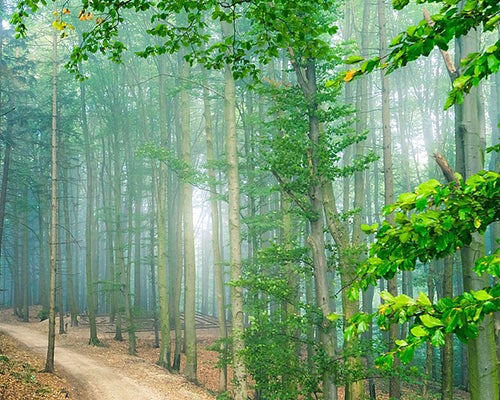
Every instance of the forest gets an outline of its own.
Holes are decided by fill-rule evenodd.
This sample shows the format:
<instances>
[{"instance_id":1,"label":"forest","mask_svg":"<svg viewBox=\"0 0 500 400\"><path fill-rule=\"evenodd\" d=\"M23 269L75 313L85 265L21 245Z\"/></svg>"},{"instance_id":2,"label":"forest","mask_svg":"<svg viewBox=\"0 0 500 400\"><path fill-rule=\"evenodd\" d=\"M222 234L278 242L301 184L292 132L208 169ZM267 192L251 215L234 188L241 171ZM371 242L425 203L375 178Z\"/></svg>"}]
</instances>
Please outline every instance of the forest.
<instances>
[{"instance_id":1,"label":"forest","mask_svg":"<svg viewBox=\"0 0 500 400\"><path fill-rule=\"evenodd\" d=\"M80 0L0 0L0 308L12 308L20 320L29 321L31 305L42 305L39 318L49 320L46 372L54 371L55 337L85 318L89 325L88 346L100 346L96 320L103 315L115 325L114 339L127 341L129 355L137 355L137 333L146 326L155 332L159 366L198 381L197 319L208 316L217 321L219 399L296 399L355 400L383 398L454 400L458 390L470 400L499 400L500 371L500 129L500 4L492 0L300 0Z\"/></svg>"}]
</instances>

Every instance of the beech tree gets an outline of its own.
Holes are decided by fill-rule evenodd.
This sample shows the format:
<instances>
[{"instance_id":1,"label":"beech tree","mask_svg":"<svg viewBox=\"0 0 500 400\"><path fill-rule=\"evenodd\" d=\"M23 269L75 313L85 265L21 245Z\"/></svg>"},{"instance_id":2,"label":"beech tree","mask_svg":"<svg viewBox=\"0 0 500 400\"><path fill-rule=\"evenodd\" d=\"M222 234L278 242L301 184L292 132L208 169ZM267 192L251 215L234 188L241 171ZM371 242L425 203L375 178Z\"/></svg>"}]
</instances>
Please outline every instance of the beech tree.
<instances>
[{"instance_id":1,"label":"beech tree","mask_svg":"<svg viewBox=\"0 0 500 400\"><path fill-rule=\"evenodd\" d=\"M483 79L497 72L500 66L499 41L483 50L479 48L479 29L490 31L498 29L498 18L499 5L468 0L464 1L440 2L442 6L439 12L429 16L425 13L418 25L411 26L392 40L390 53L385 57L380 57L362 62L360 67L347 71L343 79L348 82L354 77L379 67L391 72L423 56L428 56L436 46L441 50L452 81L452 87L444 107L446 109L454 105L455 117L455 141L456 169L462 176L466 183L484 168L483 146L481 139L479 115L481 107L477 87ZM498 395L498 377L493 324L492 317L486 316L480 320L482 325L473 336L468 337L469 357L469 379L472 399L496 399ZM475 293L488 286L489 279L488 274L474 273L472 269L484 255L484 238L470 230L468 241L460 245L462 262L464 269L464 283L465 293ZM455 38L456 61L455 65L448 54L449 44ZM393 1L395 8L401 9L409 4L409 0ZM362 58L354 57L347 62L360 62ZM434 343L442 344L440 339L435 339ZM426 207L420 203L419 207Z\"/></svg>"}]
</instances>

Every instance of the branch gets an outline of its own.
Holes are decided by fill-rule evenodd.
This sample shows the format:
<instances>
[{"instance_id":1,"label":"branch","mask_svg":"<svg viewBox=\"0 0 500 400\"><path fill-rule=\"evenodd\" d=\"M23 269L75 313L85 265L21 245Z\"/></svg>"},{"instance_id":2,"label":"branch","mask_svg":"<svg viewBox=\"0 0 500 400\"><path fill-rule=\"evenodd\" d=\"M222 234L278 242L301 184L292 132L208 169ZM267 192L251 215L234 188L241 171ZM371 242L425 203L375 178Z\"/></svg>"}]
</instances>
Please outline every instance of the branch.
<instances>
[{"instance_id":1,"label":"branch","mask_svg":"<svg viewBox=\"0 0 500 400\"><path fill-rule=\"evenodd\" d=\"M11 109L7 111L2 114L0 114L0 117L2 117L12 112L17 108L14 107L12 108Z\"/></svg>"},{"instance_id":2,"label":"branch","mask_svg":"<svg viewBox=\"0 0 500 400\"><path fill-rule=\"evenodd\" d=\"M438 153L434 153L434 158L437 164L440 168L442 170L443 174L448 182L454 182L458 185L460 183L456 174L450 166L446 159L443 155Z\"/></svg>"},{"instance_id":3,"label":"branch","mask_svg":"<svg viewBox=\"0 0 500 400\"><path fill-rule=\"evenodd\" d=\"M452 82L457 78L458 74L457 68L456 68L449 52L450 51L440 50L446 67L450 78ZM424 18L431 27L435 25L435 21L432 21L431 17L427 9L425 8L423 12Z\"/></svg>"},{"instance_id":4,"label":"branch","mask_svg":"<svg viewBox=\"0 0 500 400\"><path fill-rule=\"evenodd\" d=\"M309 211L305 205L294 192L286 187L286 183L282 177L274 170L272 170L272 173L275 177L279 184L281 188L296 204L306 215Z\"/></svg>"}]
</instances>

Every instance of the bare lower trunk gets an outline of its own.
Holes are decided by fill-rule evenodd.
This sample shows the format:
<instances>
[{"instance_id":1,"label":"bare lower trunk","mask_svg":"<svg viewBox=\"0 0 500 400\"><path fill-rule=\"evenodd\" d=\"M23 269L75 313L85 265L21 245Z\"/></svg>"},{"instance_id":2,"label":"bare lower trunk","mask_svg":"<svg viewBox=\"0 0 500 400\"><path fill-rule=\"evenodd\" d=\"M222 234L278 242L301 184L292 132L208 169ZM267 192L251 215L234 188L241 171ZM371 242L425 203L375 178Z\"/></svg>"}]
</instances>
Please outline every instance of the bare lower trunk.
<instances>
[{"instance_id":1,"label":"bare lower trunk","mask_svg":"<svg viewBox=\"0 0 500 400\"><path fill-rule=\"evenodd\" d=\"M52 124L51 147L51 208L50 243L50 280L49 303L49 320L48 343L46 361L44 370L49 373L54 371L55 342L56 294L57 260L57 216L58 206L57 202L58 198L57 193L57 70L58 66L57 57L57 45L58 37L57 32L54 28L52 38L52 60L53 64L52 79Z\"/></svg>"}]
</instances>

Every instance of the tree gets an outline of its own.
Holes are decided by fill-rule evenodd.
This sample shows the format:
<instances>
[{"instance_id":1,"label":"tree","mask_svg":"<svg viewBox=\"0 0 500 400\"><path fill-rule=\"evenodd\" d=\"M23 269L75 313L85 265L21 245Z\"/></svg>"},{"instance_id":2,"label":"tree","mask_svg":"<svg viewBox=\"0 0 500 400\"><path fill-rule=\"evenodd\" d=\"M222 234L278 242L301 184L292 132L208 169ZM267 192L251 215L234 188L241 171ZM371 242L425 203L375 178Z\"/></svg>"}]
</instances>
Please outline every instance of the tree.
<instances>
[{"instance_id":1,"label":"tree","mask_svg":"<svg viewBox=\"0 0 500 400\"><path fill-rule=\"evenodd\" d=\"M186 364L184 372L189 379L196 381L197 375L196 327L195 325L196 295L195 291L196 287L196 270L193 213L193 186L188 182L183 181L181 184L181 190L183 238L184 260L184 286L185 290L184 313L184 324L186 356ZM190 109L189 92L185 85L188 79L190 70L189 65L182 59L180 67L183 84L180 94L180 125L181 159L186 165L190 167L192 163L190 127Z\"/></svg>"},{"instance_id":2,"label":"tree","mask_svg":"<svg viewBox=\"0 0 500 400\"><path fill-rule=\"evenodd\" d=\"M58 196L57 173L57 120L58 116L57 101L57 90L58 64L57 59L58 35L56 29L53 29L52 40L52 61L53 65L52 74L52 119L51 142L51 213L50 236L50 284L49 307L49 320L48 343L46 361L44 370L47 372L54 372L54 367L55 340L56 296L56 286L58 250L57 236L58 226Z\"/></svg>"},{"instance_id":3,"label":"tree","mask_svg":"<svg viewBox=\"0 0 500 400\"><path fill-rule=\"evenodd\" d=\"M80 83L81 97L81 115L82 131L84 144L85 162L87 167L86 182L87 195L86 202L85 235L85 241L86 245L85 252L85 269L87 302L87 311L89 322L89 344L94 345L99 345L100 341L97 335L96 313L97 309L94 282L94 274L93 270L96 263L95 251L96 243L93 233L96 231L96 225L94 211L95 197L95 159L92 136L89 127L87 116L86 87L85 81Z\"/></svg>"}]
</instances>

